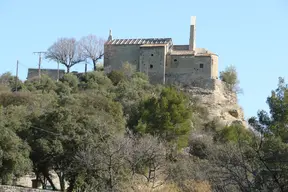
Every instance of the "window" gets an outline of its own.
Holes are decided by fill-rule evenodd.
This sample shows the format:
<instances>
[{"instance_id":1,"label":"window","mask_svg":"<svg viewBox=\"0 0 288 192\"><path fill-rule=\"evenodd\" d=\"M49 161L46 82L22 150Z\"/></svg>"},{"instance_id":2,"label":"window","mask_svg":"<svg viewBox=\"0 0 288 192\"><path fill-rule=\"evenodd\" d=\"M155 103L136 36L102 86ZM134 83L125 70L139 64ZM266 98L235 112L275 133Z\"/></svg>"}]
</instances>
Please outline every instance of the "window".
<instances>
[{"instance_id":1,"label":"window","mask_svg":"<svg viewBox=\"0 0 288 192\"><path fill-rule=\"evenodd\" d=\"M154 68L153 67L153 65L150 65L150 69Z\"/></svg>"},{"instance_id":2,"label":"window","mask_svg":"<svg viewBox=\"0 0 288 192\"><path fill-rule=\"evenodd\" d=\"M177 62L177 59L174 59L174 62Z\"/></svg>"},{"instance_id":3,"label":"window","mask_svg":"<svg viewBox=\"0 0 288 192\"><path fill-rule=\"evenodd\" d=\"M204 64L200 64L200 68L203 68L204 66Z\"/></svg>"},{"instance_id":4,"label":"window","mask_svg":"<svg viewBox=\"0 0 288 192\"><path fill-rule=\"evenodd\" d=\"M151 56L154 56L152 53Z\"/></svg>"}]
</instances>

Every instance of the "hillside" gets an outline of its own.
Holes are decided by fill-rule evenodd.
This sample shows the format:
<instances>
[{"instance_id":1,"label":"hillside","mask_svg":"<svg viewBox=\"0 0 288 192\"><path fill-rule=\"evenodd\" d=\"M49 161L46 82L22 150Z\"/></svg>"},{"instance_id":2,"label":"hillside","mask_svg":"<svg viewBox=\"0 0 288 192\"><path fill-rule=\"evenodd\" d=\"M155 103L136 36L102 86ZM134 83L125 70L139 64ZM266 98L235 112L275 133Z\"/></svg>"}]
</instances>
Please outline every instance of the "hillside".
<instances>
[{"instance_id":1,"label":"hillside","mask_svg":"<svg viewBox=\"0 0 288 192\"><path fill-rule=\"evenodd\" d=\"M254 189L278 189L281 183L281 189L286 190L285 176L276 181L274 176L284 171L282 159L286 159L287 147L279 138L285 139L285 134L273 137L268 134L274 134L273 127L265 135L264 139L254 132L261 132L261 127L278 124L275 120L270 119L263 113L257 118L250 119L249 123L255 130L248 129L243 117L243 112L237 103L237 97L225 82L218 80L199 80L183 85L151 85L147 75L124 69L106 74L102 71L96 71L80 75L66 74L57 82L44 75L40 79L36 78L25 82L18 81L16 86L14 77L6 73L1 76L0 102L1 106L0 165L2 185L11 185L16 184L31 187L31 178L24 176L31 173L38 178L39 185L69 192L76 191L172 191L250 191ZM279 95L270 97L271 106L277 113L282 106L277 104L284 101L281 93L286 90L283 81L281 89L275 90ZM271 150L275 151L275 163L265 164L269 159ZM281 172L269 171L271 166L275 169L281 167ZM270 178L269 186L263 176Z\"/></svg>"}]
</instances>

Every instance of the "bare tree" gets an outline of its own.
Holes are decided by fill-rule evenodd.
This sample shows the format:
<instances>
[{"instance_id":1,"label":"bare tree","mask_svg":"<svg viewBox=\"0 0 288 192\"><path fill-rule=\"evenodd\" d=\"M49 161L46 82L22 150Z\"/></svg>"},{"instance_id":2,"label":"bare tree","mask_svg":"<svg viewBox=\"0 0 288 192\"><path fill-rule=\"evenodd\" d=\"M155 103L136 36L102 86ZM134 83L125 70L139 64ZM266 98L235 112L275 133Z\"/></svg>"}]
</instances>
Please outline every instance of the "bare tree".
<instances>
[{"instance_id":1,"label":"bare tree","mask_svg":"<svg viewBox=\"0 0 288 192\"><path fill-rule=\"evenodd\" d=\"M48 49L46 54L45 57L47 59L55 61L60 63L64 65L67 69L67 73L69 73L71 67L85 60L79 48L80 48L78 42L73 38L60 38Z\"/></svg>"},{"instance_id":2,"label":"bare tree","mask_svg":"<svg viewBox=\"0 0 288 192\"><path fill-rule=\"evenodd\" d=\"M128 172L126 168L126 162L124 158L124 148L126 142L124 138L118 135L112 136L108 140L106 134L101 135L93 145L87 146L82 150L80 150L74 158L77 165L77 174L81 169L80 173L85 172L86 177L83 176L86 185L88 185L83 187L88 191L87 187L92 186L94 187L90 191L117 191L121 188L122 184L126 179ZM75 172L75 166L73 170ZM71 190L72 191L77 189Z\"/></svg>"},{"instance_id":3,"label":"bare tree","mask_svg":"<svg viewBox=\"0 0 288 192\"><path fill-rule=\"evenodd\" d=\"M140 138L133 137L135 138L126 138L125 154L125 158L130 168L132 178L138 175L141 175L145 177L147 182L148 183L152 184L151 188L155 188L164 183L159 182L156 186L156 181L160 179L165 177L166 154L166 149L163 143L160 142L157 137L154 137L150 135L146 135Z\"/></svg>"},{"instance_id":4,"label":"bare tree","mask_svg":"<svg viewBox=\"0 0 288 192\"><path fill-rule=\"evenodd\" d=\"M94 35L90 35L83 37L80 41L80 43L81 51L85 59L91 59L93 63L93 66L95 72L96 70L96 66L98 62L104 55L104 46L105 40Z\"/></svg>"}]
</instances>

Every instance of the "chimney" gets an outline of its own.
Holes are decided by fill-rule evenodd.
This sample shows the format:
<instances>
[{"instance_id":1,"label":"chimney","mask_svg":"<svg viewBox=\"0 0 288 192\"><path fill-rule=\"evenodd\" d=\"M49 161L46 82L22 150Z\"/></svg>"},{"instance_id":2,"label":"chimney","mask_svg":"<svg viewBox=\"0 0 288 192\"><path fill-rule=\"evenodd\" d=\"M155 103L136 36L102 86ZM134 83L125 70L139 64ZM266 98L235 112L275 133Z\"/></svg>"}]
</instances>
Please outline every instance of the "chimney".
<instances>
[{"instance_id":1,"label":"chimney","mask_svg":"<svg viewBox=\"0 0 288 192\"><path fill-rule=\"evenodd\" d=\"M112 34L112 30L110 28L109 33L108 41L113 40Z\"/></svg>"},{"instance_id":2,"label":"chimney","mask_svg":"<svg viewBox=\"0 0 288 192\"><path fill-rule=\"evenodd\" d=\"M195 41L196 33L196 16L192 16L191 18L190 29L190 33L189 46L189 50L191 51L195 51L196 45Z\"/></svg>"}]
</instances>

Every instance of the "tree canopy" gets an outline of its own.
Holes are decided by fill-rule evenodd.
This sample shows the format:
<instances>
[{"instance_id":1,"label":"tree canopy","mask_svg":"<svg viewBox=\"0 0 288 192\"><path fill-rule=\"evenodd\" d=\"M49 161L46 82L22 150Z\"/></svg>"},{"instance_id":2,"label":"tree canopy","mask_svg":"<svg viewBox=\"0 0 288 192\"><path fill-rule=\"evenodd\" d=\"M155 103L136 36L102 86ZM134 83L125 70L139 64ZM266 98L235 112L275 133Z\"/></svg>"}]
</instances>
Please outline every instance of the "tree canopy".
<instances>
[{"instance_id":1,"label":"tree canopy","mask_svg":"<svg viewBox=\"0 0 288 192\"><path fill-rule=\"evenodd\" d=\"M166 191L239 191L243 192L252 191L278 191L283 192L288 190L288 146L287 142L288 138L287 124L288 118L288 87L283 78L279 78L278 86L267 99L269 112L259 111L257 117L249 118L249 128L239 124L223 125L214 120L203 124L199 124L197 118L202 118L206 120L206 116L197 105L197 101L177 87L165 85L153 85L149 83L149 79L145 74L134 71L126 65L122 69L106 74L102 71L95 71L77 76L70 73L65 74L59 81L55 81L44 75L35 80L19 81L17 93L15 87L15 77L8 73L3 74L0 78L0 184L13 185L15 180L29 173L33 173L44 188L50 186L55 190L71 192L80 191L92 192L97 191L149 191L153 190ZM227 72L222 74L222 80L228 82ZM57 173L58 183L53 178L52 173Z\"/></svg>"}]
</instances>

